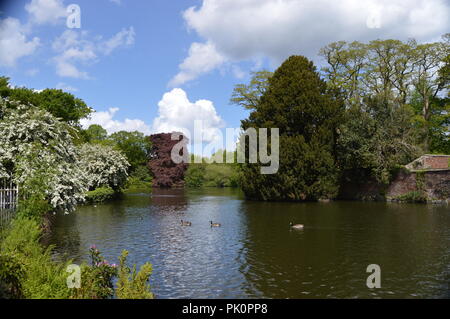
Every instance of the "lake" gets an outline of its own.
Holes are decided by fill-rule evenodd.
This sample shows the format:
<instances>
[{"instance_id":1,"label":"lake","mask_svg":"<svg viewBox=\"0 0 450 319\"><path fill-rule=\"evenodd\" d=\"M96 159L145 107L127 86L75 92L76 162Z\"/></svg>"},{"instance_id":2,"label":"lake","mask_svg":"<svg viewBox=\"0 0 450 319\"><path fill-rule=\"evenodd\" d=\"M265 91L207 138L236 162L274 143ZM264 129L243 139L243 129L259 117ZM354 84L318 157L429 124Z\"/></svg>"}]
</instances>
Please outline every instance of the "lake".
<instances>
[{"instance_id":1,"label":"lake","mask_svg":"<svg viewBox=\"0 0 450 319\"><path fill-rule=\"evenodd\" d=\"M154 268L151 280L152 292L159 298L450 298L450 210L449 206L364 202L293 203L274 203L246 201L239 190L210 188L195 190L154 190L153 194L128 194L121 200L94 206L82 206L73 214L56 216L49 241L56 246L55 256L72 258L76 264L87 260L89 247L95 244L109 262L115 262L123 249L129 250L129 262L141 265L147 261L151 262ZM367 268L371 263L381 266L381 289L370 289L366 286ZM289 226L290 221L306 225L302 231L291 230ZM223 224L221 228L210 228L210 220ZM191 227L181 227L181 219L193 222Z\"/></svg>"}]
</instances>

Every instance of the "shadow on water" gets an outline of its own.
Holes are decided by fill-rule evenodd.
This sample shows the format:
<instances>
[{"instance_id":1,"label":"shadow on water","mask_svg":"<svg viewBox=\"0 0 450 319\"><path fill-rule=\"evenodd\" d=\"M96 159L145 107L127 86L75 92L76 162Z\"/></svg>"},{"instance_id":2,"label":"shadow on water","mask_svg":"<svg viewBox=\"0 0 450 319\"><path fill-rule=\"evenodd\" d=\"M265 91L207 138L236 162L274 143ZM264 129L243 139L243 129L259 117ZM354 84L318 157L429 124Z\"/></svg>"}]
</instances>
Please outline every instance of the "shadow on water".
<instances>
[{"instance_id":1,"label":"shadow on water","mask_svg":"<svg viewBox=\"0 0 450 319\"><path fill-rule=\"evenodd\" d=\"M151 194L129 194L121 200L101 205L80 207L76 213L66 216L56 216L50 242L56 245L56 255L73 258L77 263L87 260L89 245L96 244L108 260L116 262L123 248L130 251L130 262L140 265L147 261L153 263L152 290L159 298L278 298L343 297L347 298L394 297L406 298L423 297L448 297L450 266L450 214L447 206L410 205L379 203L345 202L319 203L273 203L244 201L239 191L228 189L213 189L191 190L156 190ZM369 290L366 286L368 264L377 264L381 266L382 289ZM306 225L303 231L290 230L290 221ZM210 228L209 220L222 223L221 228ZM181 219L192 222L192 227L181 227Z\"/></svg>"}]
</instances>

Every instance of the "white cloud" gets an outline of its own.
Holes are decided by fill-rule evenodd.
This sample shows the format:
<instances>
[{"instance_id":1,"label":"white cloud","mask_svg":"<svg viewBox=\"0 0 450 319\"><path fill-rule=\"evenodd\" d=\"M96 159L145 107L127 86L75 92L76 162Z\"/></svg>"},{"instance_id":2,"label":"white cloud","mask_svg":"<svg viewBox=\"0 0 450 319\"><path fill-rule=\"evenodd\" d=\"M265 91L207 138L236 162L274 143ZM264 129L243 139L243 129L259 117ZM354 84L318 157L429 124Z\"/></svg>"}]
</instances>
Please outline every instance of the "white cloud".
<instances>
[{"instance_id":1,"label":"white cloud","mask_svg":"<svg viewBox=\"0 0 450 319\"><path fill-rule=\"evenodd\" d=\"M28 28L21 24L19 20L14 18L9 17L0 21L0 65L10 67L15 66L17 60L25 56L33 54L40 44L40 40L37 36L32 39L27 39Z\"/></svg>"},{"instance_id":2,"label":"white cloud","mask_svg":"<svg viewBox=\"0 0 450 319\"><path fill-rule=\"evenodd\" d=\"M147 135L151 133L150 127L141 120L137 119L128 119L128 118L123 121L115 120L114 117L119 110L119 108L109 108L108 111L102 111L93 113L89 119L82 119L80 122L83 127L86 128L93 124L97 124L101 126L106 129L109 134L114 133L120 131L139 131Z\"/></svg>"},{"instance_id":3,"label":"white cloud","mask_svg":"<svg viewBox=\"0 0 450 319\"><path fill-rule=\"evenodd\" d=\"M221 64L227 60L219 53L217 51L213 43L199 43L193 42L189 50L188 57L179 65L180 71L170 82L168 85L172 87L183 84L198 77L200 75L208 72L221 65Z\"/></svg>"},{"instance_id":4,"label":"white cloud","mask_svg":"<svg viewBox=\"0 0 450 319\"><path fill-rule=\"evenodd\" d=\"M151 126L147 125L144 121L137 119L129 119L127 118L122 121L115 119L120 108L110 108L106 111L99 111L91 114L90 118L81 120L81 125L86 128L93 124L98 124L107 130L109 134L120 131L140 131L147 135L158 133L185 132L187 135L194 134L194 122L199 119L202 123L202 138L204 142L208 142L217 141L221 136L220 129L224 127L224 122L218 114L212 102L208 100L199 100L195 102L190 102L185 91L179 88L175 88L169 92L165 93L158 104L158 115L153 121Z\"/></svg>"},{"instance_id":5,"label":"white cloud","mask_svg":"<svg viewBox=\"0 0 450 319\"><path fill-rule=\"evenodd\" d=\"M176 83L184 83L212 70L227 61L235 61L252 60L267 57L276 65L292 54L302 54L315 59L320 48L331 42L342 40L351 41L355 40L364 41L380 38L391 38L406 39L412 37L420 41L434 40L450 29L450 3L446 0L344 0L338 1L330 0L204 0L200 7L192 7L185 11L183 15L188 27L205 39L205 43L193 43L194 48L203 48L203 50L190 50L187 58L180 66L180 72L171 82ZM205 54L206 48L214 54Z\"/></svg>"},{"instance_id":6,"label":"white cloud","mask_svg":"<svg viewBox=\"0 0 450 319\"><path fill-rule=\"evenodd\" d=\"M164 132L167 133L178 131L185 133L190 132L191 138L196 142L194 139L194 124L197 119L202 122L202 135L203 141L208 142L216 140L219 136L219 130L224 126L224 122L217 113L212 101L206 100L199 100L195 102L190 102L185 91L179 88L175 88L169 92L165 93L161 101L158 103L159 109L158 117L154 119L152 127L153 132L160 133Z\"/></svg>"},{"instance_id":7,"label":"white cloud","mask_svg":"<svg viewBox=\"0 0 450 319\"><path fill-rule=\"evenodd\" d=\"M56 86L57 89L60 89L64 91L71 92L77 92L78 90L77 88L69 85L63 82L59 82Z\"/></svg>"},{"instance_id":8,"label":"white cloud","mask_svg":"<svg viewBox=\"0 0 450 319\"><path fill-rule=\"evenodd\" d=\"M101 49L104 53L104 54L108 55L114 50L119 47L124 46L130 46L134 44L135 38L135 34L134 29L135 28L131 27L127 30L128 29L123 29L115 35L110 39L106 41L101 44Z\"/></svg>"},{"instance_id":9,"label":"white cloud","mask_svg":"<svg viewBox=\"0 0 450 319\"><path fill-rule=\"evenodd\" d=\"M97 56L95 52L95 46L91 41L84 39L86 37L87 33L83 31L81 32L73 30L66 30L54 41L52 46L55 51L60 53L54 58L56 65L56 71L59 76L86 79L90 78L87 73L88 72L80 71L76 65L77 63L85 64L94 60Z\"/></svg>"},{"instance_id":10,"label":"white cloud","mask_svg":"<svg viewBox=\"0 0 450 319\"><path fill-rule=\"evenodd\" d=\"M61 0L32 0L30 3L26 4L25 9L29 13L31 22L37 24L56 24L62 21L62 18L68 17L67 16L66 8Z\"/></svg>"},{"instance_id":11,"label":"white cloud","mask_svg":"<svg viewBox=\"0 0 450 319\"><path fill-rule=\"evenodd\" d=\"M65 30L59 37L55 39L52 45L53 49L59 54L53 58L56 65L56 71L59 76L86 79L90 78L87 72L79 70L79 65L86 65L94 63L98 60L99 55L108 55L118 48L133 45L135 33L132 26L128 30L124 29L119 32L106 41L100 37L90 38L87 31Z\"/></svg>"},{"instance_id":12,"label":"white cloud","mask_svg":"<svg viewBox=\"0 0 450 319\"><path fill-rule=\"evenodd\" d=\"M118 5L121 5L122 1L121 3L121 0L109 0L109 1Z\"/></svg>"}]
</instances>

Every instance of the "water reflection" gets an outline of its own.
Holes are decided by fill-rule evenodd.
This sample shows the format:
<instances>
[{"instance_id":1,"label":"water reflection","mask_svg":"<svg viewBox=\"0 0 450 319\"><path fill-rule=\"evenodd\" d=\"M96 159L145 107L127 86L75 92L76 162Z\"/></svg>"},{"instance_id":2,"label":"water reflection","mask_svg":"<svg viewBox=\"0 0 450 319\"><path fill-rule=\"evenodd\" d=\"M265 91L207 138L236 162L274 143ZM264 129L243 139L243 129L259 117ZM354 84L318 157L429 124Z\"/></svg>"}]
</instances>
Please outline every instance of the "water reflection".
<instances>
[{"instance_id":1,"label":"water reflection","mask_svg":"<svg viewBox=\"0 0 450 319\"><path fill-rule=\"evenodd\" d=\"M130 250L130 262L140 265L148 260L154 265L153 290L159 298L276 298L343 297L347 298L388 297L412 298L417 297L448 297L450 266L450 216L448 206L437 206L350 202L293 204L289 203L267 203L244 201L237 191L214 189L189 191L181 190L158 190L151 194L132 194L119 201L101 205L80 207L75 214L56 217L50 242L57 245L56 254L66 254L77 262L86 260L89 246L95 243L109 260L114 261L123 249ZM382 289L370 290L365 286L367 276L366 267L371 263L380 264L382 272ZM292 231L289 226L290 221L306 225L304 231ZM192 221L192 227L181 227L180 219ZM210 228L209 220L222 223L221 228Z\"/></svg>"},{"instance_id":2,"label":"water reflection","mask_svg":"<svg viewBox=\"0 0 450 319\"><path fill-rule=\"evenodd\" d=\"M152 205L157 207L159 210L168 212L181 211L185 211L188 204L186 194L186 189L173 189L155 188L150 196L151 202Z\"/></svg>"}]
</instances>

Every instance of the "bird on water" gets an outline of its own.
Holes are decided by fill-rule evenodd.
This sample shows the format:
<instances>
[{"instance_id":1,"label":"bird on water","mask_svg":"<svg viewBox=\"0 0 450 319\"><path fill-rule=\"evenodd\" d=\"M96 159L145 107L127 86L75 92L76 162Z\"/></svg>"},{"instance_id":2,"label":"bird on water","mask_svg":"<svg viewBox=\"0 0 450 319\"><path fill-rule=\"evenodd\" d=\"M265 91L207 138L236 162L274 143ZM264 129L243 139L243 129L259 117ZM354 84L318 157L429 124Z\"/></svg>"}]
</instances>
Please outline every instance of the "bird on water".
<instances>
[{"instance_id":1,"label":"bird on water","mask_svg":"<svg viewBox=\"0 0 450 319\"><path fill-rule=\"evenodd\" d=\"M302 224L293 224L291 221L290 223L290 227L293 229L300 230L304 229L304 225Z\"/></svg>"},{"instance_id":2,"label":"bird on water","mask_svg":"<svg viewBox=\"0 0 450 319\"><path fill-rule=\"evenodd\" d=\"M184 226L190 226L193 224L191 222L187 221L185 221L181 220L181 225Z\"/></svg>"}]
</instances>

